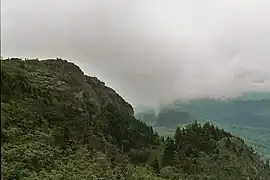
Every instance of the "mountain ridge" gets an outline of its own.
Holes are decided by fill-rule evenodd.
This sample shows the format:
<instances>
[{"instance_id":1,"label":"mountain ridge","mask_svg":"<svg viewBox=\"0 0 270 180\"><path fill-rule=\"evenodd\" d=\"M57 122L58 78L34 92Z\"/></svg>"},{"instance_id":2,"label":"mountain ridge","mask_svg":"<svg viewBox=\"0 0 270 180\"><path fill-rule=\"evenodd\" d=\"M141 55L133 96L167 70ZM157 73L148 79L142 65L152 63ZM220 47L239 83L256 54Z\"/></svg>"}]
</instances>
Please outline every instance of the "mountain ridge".
<instances>
[{"instance_id":1,"label":"mountain ridge","mask_svg":"<svg viewBox=\"0 0 270 180\"><path fill-rule=\"evenodd\" d=\"M248 93L244 93L242 96L232 99L220 100L207 98L203 99L194 100L187 102L178 101L178 100L171 104L165 108L170 108L175 111L186 112L190 113L195 119L200 120L209 121L217 125L221 128L223 128L232 133L243 138L258 151L264 156L268 158L270 157L270 129L270 105L269 92L252 92ZM157 129L160 133L165 133L166 129L159 127ZM181 120L179 116L179 121L175 125L181 124ZM164 123L168 123L164 119ZM265 147L263 148L257 148L259 147ZM169 129L166 131L170 131Z\"/></svg>"},{"instance_id":2,"label":"mountain ridge","mask_svg":"<svg viewBox=\"0 0 270 180\"><path fill-rule=\"evenodd\" d=\"M142 180L151 179L155 180L174 179L227 179L236 177L240 179L253 178L262 178L267 179L269 174L269 162L262 162L259 156L240 139L208 123L202 126L196 122L185 127L176 129L174 138L166 138L156 133L152 127L134 117L134 111L131 105L112 89L106 86L105 83L96 78L85 75L78 66L65 60L58 59L52 60L29 60L23 61L17 57L1 61L1 158L2 178L15 180L24 179L36 180L43 179L65 179L69 180L76 179L82 180L91 179L98 180L102 179Z\"/></svg>"}]
</instances>

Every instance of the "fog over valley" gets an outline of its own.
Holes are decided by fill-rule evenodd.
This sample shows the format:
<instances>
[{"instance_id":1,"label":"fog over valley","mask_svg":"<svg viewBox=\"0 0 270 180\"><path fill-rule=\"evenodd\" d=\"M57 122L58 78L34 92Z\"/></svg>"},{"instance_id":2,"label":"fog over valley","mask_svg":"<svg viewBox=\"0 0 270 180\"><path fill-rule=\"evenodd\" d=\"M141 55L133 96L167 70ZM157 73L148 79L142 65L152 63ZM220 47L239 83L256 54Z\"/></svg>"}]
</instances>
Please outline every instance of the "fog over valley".
<instances>
[{"instance_id":1,"label":"fog over valley","mask_svg":"<svg viewBox=\"0 0 270 180\"><path fill-rule=\"evenodd\" d=\"M270 180L270 9L270 0L115 0L1 0L1 179L52 179L79 180L92 179L115 180L156 180L253 179Z\"/></svg>"},{"instance_id":2,"label":"fog over valley","mask_svg":"<svg viewBox=\"0 0 270 180\"><path fill-rule=\"evenodd\" d=\"M249 1L243 0L207 0L203 1L195 0L172 0L168 1L154 0L131 0L127 1L121 0L110 1L90 0L60 0L56 1L50 0L2 0L1 9L1 56L5 57L40 58L38 59L59 57L71 61L80 66L85 73L97 77L113 88L134 106L148 106L153 107L179 99L183 100L208 97L213 98L235 97L244 92L253 91L270 91L270 0Z\"/></svg>"}]
</instances>

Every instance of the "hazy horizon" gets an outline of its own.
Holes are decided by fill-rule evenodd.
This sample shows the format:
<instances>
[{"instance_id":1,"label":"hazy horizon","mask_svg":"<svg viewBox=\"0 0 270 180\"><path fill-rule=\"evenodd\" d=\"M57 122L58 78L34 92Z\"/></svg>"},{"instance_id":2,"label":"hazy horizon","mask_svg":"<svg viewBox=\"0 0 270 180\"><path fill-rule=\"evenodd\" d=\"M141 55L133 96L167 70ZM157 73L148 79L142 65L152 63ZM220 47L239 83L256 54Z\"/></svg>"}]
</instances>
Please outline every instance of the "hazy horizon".
<instances>
[{"instance_id":1,"label":"hazy horizon","mask_svg":"<svg viewBox=\"0 0 270 180\"><path fill-rule=\"evenodd\" d=\"M96 76L115 90L134 106L146 106L156 107L160 104L179 99L234 97L249 91L263 91L270 92L270 0L251 1L241 0L208 0L204 1L192 0L188 1L134 0L127 1L119 0L109 2L94 0L60 0L56 1L50 0L1 0L1 56L8 57L37 57L42 59L59 57L73 62L81 67L85 74Z\"/></svg>"}]
</instances>

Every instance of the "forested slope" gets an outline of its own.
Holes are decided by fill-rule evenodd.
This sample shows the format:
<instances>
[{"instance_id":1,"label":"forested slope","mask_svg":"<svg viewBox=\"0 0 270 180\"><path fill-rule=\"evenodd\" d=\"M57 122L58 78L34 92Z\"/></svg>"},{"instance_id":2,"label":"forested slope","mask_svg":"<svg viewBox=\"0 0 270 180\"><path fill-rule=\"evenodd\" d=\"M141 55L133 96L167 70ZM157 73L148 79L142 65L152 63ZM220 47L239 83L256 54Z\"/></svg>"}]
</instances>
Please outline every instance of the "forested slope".
<instances>
[{"instance_id":1,"label":"forested slope","mask_svg":"<svg viewBox=\"0 0 270 180\"><path fill-rule=\"evenodd\" d=\"M106 168L116 173L115 171L108 162L114 163L114 161L126 163L127 158L124 153L129 152L133 149L142 149L156 144L158 136L154 133L152 128L134 118L132 106L126 102L114 91L96 78L84 75L80 68L73 64L63 60L50 60L42 61L32 60L24 61L13 59L1 61L1 141L2 167L4 170L4 177L8 179L19 179L24 176L30 179L39 176L41 180L54 176L61 177L65 179L77 179L94 178L91 176L106 176L106 173L110 173ZM93 156L105 159L104 167L99 167L96 163L91 163ZM126 170L122 170L118 175L124 176ZM121 168L128 168L125 164ZM105 168L104 170L94 168ZM100 152L99 156L95 153Z\"/></svg>"},{"instance_id":2,"label":"forested slope","mask_svg":"<svg viewBox=\"0 0 270 180\"><path fill-rule=\"evenodd\" d=\"M54 60L31 60L23 61L15 58L7 60L1 60L1 158L2 178L11 180L22 179L74 179L78 180L85 179L102 179L106 180L121 179L133 180L146 179L232 179L236 177L241 180L249 177L255 179L260 178L267 179L269 164L261 162L259 158L241 139L234 137L230 134L209 124L202 126L195 123L184 129L176 129L175 138L169 138L165 140L153 131L152 127L148 126L134 117L133 108L112 89L96 78L84 75L80 68L72 63L60 59Z\"/></svg>"}]
</instances>

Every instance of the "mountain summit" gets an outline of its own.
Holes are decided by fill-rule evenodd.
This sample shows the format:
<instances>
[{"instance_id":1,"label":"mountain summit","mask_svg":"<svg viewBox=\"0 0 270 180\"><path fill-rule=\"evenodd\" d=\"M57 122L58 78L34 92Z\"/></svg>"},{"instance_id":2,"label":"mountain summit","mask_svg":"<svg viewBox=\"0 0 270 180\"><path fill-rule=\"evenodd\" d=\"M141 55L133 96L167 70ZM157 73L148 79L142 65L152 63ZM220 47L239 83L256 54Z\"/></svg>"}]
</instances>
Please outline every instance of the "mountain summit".
<instances>
[{"instance_id":1,"label":"mountain summit","mask_svg":"<svg viewBox=\"0 0 270 180\"><path fill-rule=\"evenodd\" d=\"M247 146L243 140L209 123L201 125L196 122L183 128L177 128L173 137L166 138L157 134L152 127L134 117L134 111L131 105L112 89L106 86L105 83L96 78L85 75L77 65L62 59L38 60L23 60L16 58L1 60L1 165L2 171L1 175L3 179L12 180L28 179L33 180L46 179L85 180L89 179L98 180L143 180L186 179L190 180L201 179L269 179L269 162L263 162L253 149Z\"/></svg>"}]
</instances>

